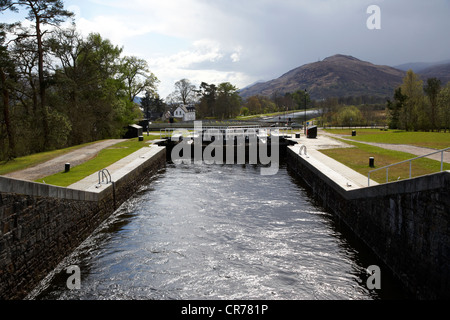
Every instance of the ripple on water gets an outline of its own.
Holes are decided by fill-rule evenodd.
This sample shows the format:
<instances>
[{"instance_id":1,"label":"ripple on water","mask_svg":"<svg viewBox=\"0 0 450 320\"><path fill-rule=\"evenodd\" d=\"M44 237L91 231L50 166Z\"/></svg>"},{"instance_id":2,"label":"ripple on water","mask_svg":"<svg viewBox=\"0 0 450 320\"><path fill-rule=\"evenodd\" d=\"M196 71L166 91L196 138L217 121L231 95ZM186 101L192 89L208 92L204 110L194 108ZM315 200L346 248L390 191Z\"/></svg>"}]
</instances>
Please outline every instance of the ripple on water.
<instances>
[{"instance_id":1,"label":"ripple on water","mask_svg":"<svg viewBox=\"0 0 450 320\"><path fill-rule=\"evenodd\" d=\"M282 168L276 176L261 176L258 166L180 166L168 165L166 170L157 176L113 215L63 263L78 264L82 271L82 289L74 292L65 289L66 276L61 268L55 270L37 292L36 299L267 299L371 299L375 296L364 288L364 266L359 264L358 253L335 227L330 215L312 204L304 189Z\"/></svg>"}]
</instances>

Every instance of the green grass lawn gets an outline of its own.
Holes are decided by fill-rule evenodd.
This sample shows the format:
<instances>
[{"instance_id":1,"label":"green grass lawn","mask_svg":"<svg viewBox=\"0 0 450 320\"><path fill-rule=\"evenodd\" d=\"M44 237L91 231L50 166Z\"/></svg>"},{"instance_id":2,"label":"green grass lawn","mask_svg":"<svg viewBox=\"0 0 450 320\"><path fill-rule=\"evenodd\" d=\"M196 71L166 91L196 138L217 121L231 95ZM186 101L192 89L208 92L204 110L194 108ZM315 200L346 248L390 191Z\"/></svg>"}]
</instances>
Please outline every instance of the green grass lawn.
<instances>
[{"instance_id":1,"label":"green grass lawn","mask_svg":"<svg viewBox=\"0 0 450 320\"><path fill-rule=\"evenodd\" d=\"M348 150L348 148L321 150L322 153L340 162L358 172L366 176L368 175L369 171L396 163L418 157L412 154L385 149L356 142L342 141L355 147ZM440 171L441 165L439 161L424 158L412 162L412 175L415 177L435 173ZM405 179L409 179L409 163L400 165L389 168L389 182L396 181L400 178L401 180ZM371 174L371 179L382 184L386 182L386 170L381 170ZM369 168L369 157L375 157L375 168ZM450 164L444 164L444 170L450 170Z\"/></svg>"},{"instance_id":2,"label":"green grass lawn","mask_svg":"<svg viewBox=\"0 0 450 320\"><path fill-rule=\"evenodd\" d=\"M378 129L354 129L357 133L357 137L350 137L350 138L356 141L378 143L401 144L405 144L441 150L450 147L450 133L436 132L411 132L396 130L382 131ZM335 134L346 135L351 136L352 129L334 129L325 131Z\"/></svg>"},{"instance_id":3,"label":"green grass lawn","mask_svg":"<svg viewBox=\"0 0 450 320\"><path fill-rule=\"evenodd\" d=\"M97 172L122 159L144 147L148 146L147 140L148 141L159 139L159 136L151 136L144 135L144 142L139 142L137 138L135 138L122 142L100 151L96 157L78 166L72 168L68 173L62 172L37 180L36 182L63 187L66 187L83 179Z\"/></svg>"}]
</instances>

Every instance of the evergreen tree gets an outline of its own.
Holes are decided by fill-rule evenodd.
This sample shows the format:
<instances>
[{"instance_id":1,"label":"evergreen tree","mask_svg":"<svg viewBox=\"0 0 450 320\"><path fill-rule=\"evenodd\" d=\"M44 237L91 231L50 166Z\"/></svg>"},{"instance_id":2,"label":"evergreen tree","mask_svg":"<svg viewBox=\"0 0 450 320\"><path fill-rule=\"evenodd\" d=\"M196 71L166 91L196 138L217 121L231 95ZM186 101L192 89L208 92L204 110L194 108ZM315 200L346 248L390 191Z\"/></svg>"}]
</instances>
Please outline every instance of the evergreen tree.
<instances>
[{"instance_id":1,"label":"evergreen tree","mask_svg":"<svg viewBox=\"0 0 450 320\"><path fill-rule=\"evenodd\" d=\"M407 98L406 96L402 94L402 90L400 87L395 90L394 97L394 101L392 102L388 99L387 106L390 118L389 127L392 129L401 129L400 116L404 106L404 104Z\"/></svg>"},{"instance_id":2,"label":"evergreen tree","mask_svg":"<svg viewBox=\"0 0 450 320\"><path fill-rule=\"evenodd\" d=\"M15 12L19 12L19 7L28 10L27 19L33 23L34 23L34 34L27 32L20 35L20 37L32 37L36 42L38 61L39 94L43 128L44 140L47 140L49 135L48 110L46 98L47 82L44 61L46 53L46 49L44 47L45 35L49 33L48 26L57 27L68 18L73 16L73 13L64 9L63 1L59 0L0 0L0 11L10 10Z\"/></svg>"}]
</instances>

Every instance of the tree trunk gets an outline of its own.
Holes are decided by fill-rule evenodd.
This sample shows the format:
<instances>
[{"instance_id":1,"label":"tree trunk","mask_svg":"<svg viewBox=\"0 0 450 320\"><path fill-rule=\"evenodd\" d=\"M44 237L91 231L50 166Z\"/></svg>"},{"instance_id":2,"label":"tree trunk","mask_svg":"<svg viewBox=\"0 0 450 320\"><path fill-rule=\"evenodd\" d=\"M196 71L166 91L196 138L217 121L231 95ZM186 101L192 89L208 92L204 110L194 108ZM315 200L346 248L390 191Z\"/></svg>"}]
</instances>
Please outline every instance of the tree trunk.
<instances>
[{"instance_id":1,"label":"tree trunk","mask_svg":"<svg viewBox=\"0 0 450 320\"><path fill-rule=\"evenodd\" d=\"M7 133L8 141L8 160L14 159L16 155L15 148L15 143L10 120L9 105L9 93L6 82L6 75L3 69L1 67L0 69L0 78L2 85L3 90L2 88L3 105L4 119Z\"/></svg>"},{"instance_id":2,"label":"tree trunk","mask_svg":"<svg viewBox=\"0 0 450 320\"><path fill-rule=\"evenodd\" d=\"M40 28L40 18L36 15L36 30L38 49L38 62L39 84L40 101L41 107L42 119L44 144L46 144L48 140L49 134L49 128L46 109L46 87L44 73L44 56L42 38L42 34Z\"/></svg>"}]
</instances>

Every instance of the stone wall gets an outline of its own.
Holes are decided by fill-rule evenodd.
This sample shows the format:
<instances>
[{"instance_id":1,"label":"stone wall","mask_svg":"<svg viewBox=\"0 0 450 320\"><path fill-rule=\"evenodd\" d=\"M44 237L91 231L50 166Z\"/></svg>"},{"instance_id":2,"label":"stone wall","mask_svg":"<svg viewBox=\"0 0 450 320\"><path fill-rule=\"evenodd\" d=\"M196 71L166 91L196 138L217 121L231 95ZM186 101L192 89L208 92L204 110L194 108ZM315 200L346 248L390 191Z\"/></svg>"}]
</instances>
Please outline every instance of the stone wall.
<instances>
[{"instance_id":1,"label":"stone wall","mask_svg":"<svg viewBox=\"0 0 450 320\"><path fill-rule=\"evenodd\" d=\"M0 191L0 300L13 300L22 299L51 271L68 255L75 249L109 216L159 170L165 166L166 160L166 152L162 150L143 164L133 170L100 193L90 193L14 180L8 181L2 178L3 187L8 187L8 192ZM22 186L16 189L24 193L28 191L32 195L14 193L13 184ZM37 192L40 188L47 193ZM47 194L43 196L37 194Z\"/></svg>"},{"instance_id":2,"label":"stone wall","mask_svg":"<svg viewBox=\"0 0 450 320\"><path fill-rule=\"evenodd\" d=\"M112 206L106 203L69 200L65 199L35 197L13 194L0 193L0 218L1 222L0 243L0 299L20 299L53 269L56 265L85 239L112 211Z\"/></svg>"},{"instance_id":3,"label":"stone wall","mask_svg":"<svg viewBox=\"0 0 450 320\"><path fill-rule=\"evenodd\" d=\"M318 201L341 221L386 264L411 293L420 299L450 299L450 172L445 172L408 180L349 191L345 191L312 165L305 161L293 151L289 149L287 159L289 168L305 181Z\"/></svg>"}]
</instances>

